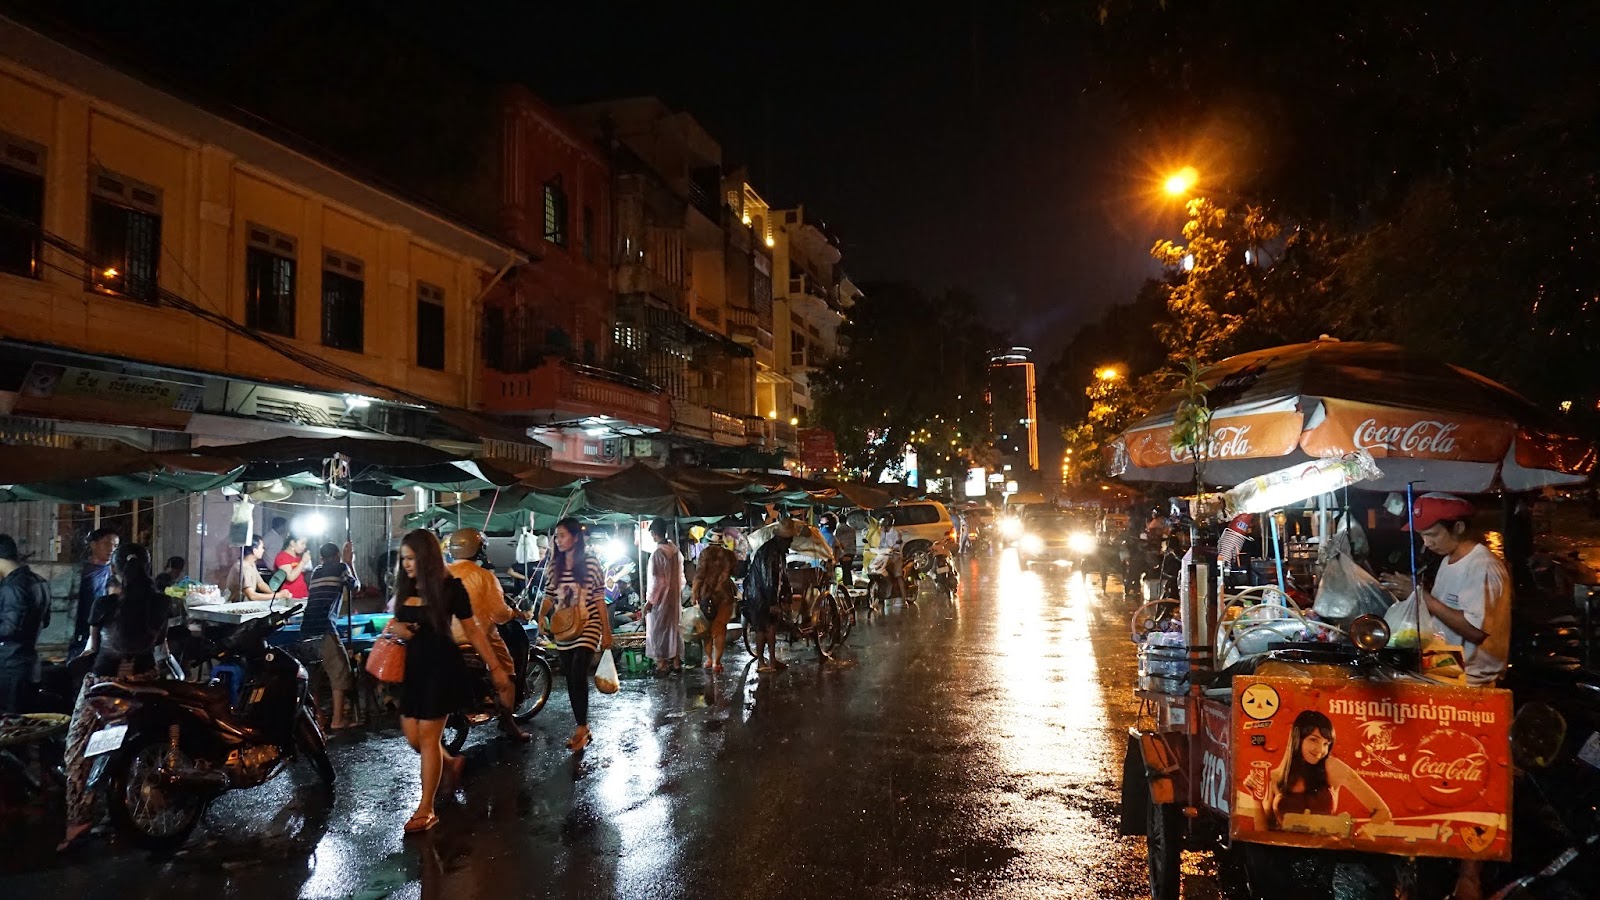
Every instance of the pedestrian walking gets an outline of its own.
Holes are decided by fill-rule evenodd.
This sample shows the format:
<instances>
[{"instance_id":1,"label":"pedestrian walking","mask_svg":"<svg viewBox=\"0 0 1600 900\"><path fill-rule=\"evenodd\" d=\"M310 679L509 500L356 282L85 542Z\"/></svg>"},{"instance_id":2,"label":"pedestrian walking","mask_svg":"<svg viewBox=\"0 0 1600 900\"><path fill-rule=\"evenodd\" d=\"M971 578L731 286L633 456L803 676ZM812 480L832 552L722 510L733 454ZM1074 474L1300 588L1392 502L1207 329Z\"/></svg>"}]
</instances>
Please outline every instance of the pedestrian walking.
<instances>
[{"instance_id":1,"label":"pedestrian walking","mask_svg":"<svg viewBox=\"0 0 1600 900\"><path fill-rule=\"evenodd\" d=\"M722 542L720 533L715 533L714 538L700 552L692 586L692 596L707 624L707 631L702 639L704 666L716 673L722 672L727 632L736 604L733 578L737 567L737 556Z\"/></svg>"},{"instance_id":2,"label":"pedestrian walking","mask_svg":"<svg viewBox=\"0 0 1600 900\"><path fill-rule=\"evenodd\" d=\"M547 575L540 617L557 648L566 674L568 692L576 727L566 746L573 751L582 751L591 740L588 722L588 707L591 670L599 651L611 645L610 621L605 608L604 575L599 562L588 554L582 525L575 518L567 517L557 523L553 535L555 548Z\"/></svg>"},{"instance_id":3,"label":"pedestrian walking","mask_svg":"<svg viewBox=\"0 0 1600 900\"><path fill-rule=\"evenodd\" d=\"M459 621L471 645L489 667L493 683L503 703L509 705L513 690L510 673L502 667L482 630L476 624L467 591L460 581L447 573L437 537L422 528L406 534L400 552L401 569L391 610L396 618L390 628L407 642L400 705L402 731L421 762L421 796L416 810L403 828L408 834L426 831L438 824L433 802L442 779L450 786L458 782L464 761L445 752L441 740L446 717L470 703L470 686L465 661L452 636L452 619Z\"/></svg>"},{"instance_id":4,"label":"pedestrian walking","mask_svg":"<svg viewBox=\"0 0 1600 900\"><path fill-rule=\"evenodd\" d=\"M93 659L90 671L83 679L69 726L65 758L67 813L65 835L57 851L69 850L87 834L93 822L93 796L86 790L90 767L84 753L99 717L85 705L88 689L104 681L159 681L164 670L156 665L157 650L165 650L168 608L167 598L154 588L149 551L138 543L119 546L113 563L121 582L96 600L88 615L88 637L83 655Z\"/></svg>"},{"instance_id":5,"label":"pedestrian walking","mask_svg":"<svg viewBox=\"0 0 1600 900\"><path fill-rule=\"evenodd\" d=\"M18 546L12 536L0 534L0 714L27 712L40 676L37 642L40 631L50 622L50 594L48 582L21 562Z\"/></svg>"},{"instance_id":6,"label":"pedestrian walking","mask_svg":"<svg viewBox=\"0 0 1600 900\"><path fill-rule=\"evenodd\" d=\"M646 656L654 662L656 674L665 674L670 670L675 674L681 673L684 644L680 628L683 579L682 557L676 545L667 539L669 525L665 519L656 519L648 526L656 545L650 561L648 596L646 602Z\"/></svg>"}]
</instances>

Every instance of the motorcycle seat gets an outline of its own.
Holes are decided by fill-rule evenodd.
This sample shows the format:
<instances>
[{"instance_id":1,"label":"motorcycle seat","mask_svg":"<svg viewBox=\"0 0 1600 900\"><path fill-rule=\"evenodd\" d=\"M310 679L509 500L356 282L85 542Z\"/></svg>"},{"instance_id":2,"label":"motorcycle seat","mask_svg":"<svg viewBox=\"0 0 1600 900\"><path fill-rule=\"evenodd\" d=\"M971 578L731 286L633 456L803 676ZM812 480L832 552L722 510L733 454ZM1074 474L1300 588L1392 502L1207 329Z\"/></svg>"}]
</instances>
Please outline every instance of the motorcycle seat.
<instances>
[{"instance_id":1,"label":"motorcycle seat","mask_svg":"<svg viewBox=\"0 0 1600 900\"><path fill-rule=\"evenodd\" d=\"M116 695L161 694L181 703L203 709L214 718L228 718L232 713L226 689L186 681L162 680L138 683L106 682L91 688L90 696Z\"/></svg>"}]
</instances>

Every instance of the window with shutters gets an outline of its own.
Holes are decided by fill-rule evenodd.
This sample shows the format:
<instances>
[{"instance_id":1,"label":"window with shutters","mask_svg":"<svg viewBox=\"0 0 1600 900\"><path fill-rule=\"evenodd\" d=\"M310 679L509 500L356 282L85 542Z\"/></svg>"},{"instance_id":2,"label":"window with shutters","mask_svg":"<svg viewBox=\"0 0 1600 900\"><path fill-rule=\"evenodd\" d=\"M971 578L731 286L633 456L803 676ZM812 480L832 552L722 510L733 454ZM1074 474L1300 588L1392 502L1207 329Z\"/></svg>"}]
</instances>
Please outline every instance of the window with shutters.
<instances>
[{"instance_id":1,"label":"window with shutters","mask_svg":"<svg viewBox=\"0 0 1600 900\"><path fill-rule=\"evenodd\" d=\"M567 197L561 178L557 177L543 184L544 224L543 222L544 239L563 248L567 245L568 210L567 205Z\"/></svg>"},{"instance_id":2,"label":"window with shutters","mask_svg":"<svg viewBox=\"0 0 1600 900\"><path fill-rule=\"evenodd\" d=\"M105 170L93 170L90 179L89 255L92 267L87 279L91 287L98 291L153 303L158 299L158 272L160 255L162 195L160 189Z\"/></svg>"},{"instance_id":3,"label":"window with shutters","mask_svg":"<svg viewBox=\"0 0 1600 900\"><path fill-rule=\"evenodd\" d=\"M44 199L44 147L0 133L0 272L37 278L41 275L41 235Z\"/></svg>"},{"instance_id":4,"label":"window with shutters","mask_svg":"<svg viewBox=\"0 0 1600 900\"><path fill-rule=\"evenodd\" d=\"M360 353L364 350L364 268L361 261L335 252L324 251L322 278L322 303L321 342L326 347Z\"/></svg>"},{"instance_id":5,"label":"window with shutters","mask_svg":"<svg viewBox=\"0 0 1600 900\"><path fill-rule=\"evenodd\" d=\"M284 337L294 338L296 321L296 240L289 236L253 223L246 223L247 239L245 274L246 325L250 328Z\"/></svg>"},{"instance_id":6,"label":"window with shutters","mask_svg":"<svg viewBox=\"0 0 1600 900\"><path fill-rule=\"evenodd\" d=\"M416 304L416 363L419 367L444 371L446 362L445 319L444 292L441 287L418 281Z\"/></svg>"}]
</instances>

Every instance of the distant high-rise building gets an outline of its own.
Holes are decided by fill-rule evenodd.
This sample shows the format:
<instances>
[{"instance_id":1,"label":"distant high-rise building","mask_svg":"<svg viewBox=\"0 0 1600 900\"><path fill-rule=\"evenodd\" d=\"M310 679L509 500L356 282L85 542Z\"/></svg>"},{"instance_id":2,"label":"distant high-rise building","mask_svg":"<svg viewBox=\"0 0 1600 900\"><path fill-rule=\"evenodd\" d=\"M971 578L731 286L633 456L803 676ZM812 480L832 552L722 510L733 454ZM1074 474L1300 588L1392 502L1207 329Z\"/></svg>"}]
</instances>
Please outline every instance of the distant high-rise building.
<instances>
[{"instance_id":1,"label":"distant high-rise building","mask_svg":"<svg viewBox=\"0 0 1600 900\"><path fill-rule=\"evenodd\" d=\"M1039 467L1038 430L1035 367L1030 357L1031 349L1024 347L1006 347L991 352L988 385L988 400L996 452L1004 471L1009 471L1018 481L1033 482Z\"/></svg>"}]
</instances>

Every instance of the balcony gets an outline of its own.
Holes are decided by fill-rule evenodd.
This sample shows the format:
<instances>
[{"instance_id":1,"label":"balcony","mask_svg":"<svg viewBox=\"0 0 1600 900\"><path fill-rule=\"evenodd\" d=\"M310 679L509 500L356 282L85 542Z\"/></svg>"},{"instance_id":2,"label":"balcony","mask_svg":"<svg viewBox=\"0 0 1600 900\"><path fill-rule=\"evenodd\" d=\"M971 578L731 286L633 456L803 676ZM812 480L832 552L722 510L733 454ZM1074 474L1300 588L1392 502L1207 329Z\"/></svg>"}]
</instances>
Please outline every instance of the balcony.
<instances>
[{"instance_id":1,"label":"balcony","mask_svg":"<svg viewBox=\"0 0 1600 900\"><path fill-rule=\"evenodd\" d=\"M768 447L772 446L772 422L765 418L758 416L741 416L743 427L743 435L745 442L753 446Z\"/></svg>"},{"instance_id":2,"label":"balcony","mask_svg":"<svg viewBox=\"0 0 1600 900\"><path fill-rule=\"evenodd\" d=\"M796 446L797 438L797 428L786 421L771 421L776 446L792 448Z\"/></svg>"},{"instance_id":3,"label":"balcony","mask_svg":"<svg viewBox=\"0 0 1600 900\"><path fill-rule=\"evenodd\" d=\"M731 307L726 311L730 337L738 343L759 348L757 354L759 362L760 355L759 350L764 348L767 352L769 369L773 340L770 325L765 318L753 310L740 307Z\"/></svg>"},{"instance_id":4,"label":"balcony","mask_svg":"<svg viewBox=\"0 0 1600 900\"><path fill-rule=\"evenodd\" d=\"M746 443L746 423L743 418L718 410L712 409L711 414L711 427L713 440L718 444L730 446L738 446Z\"/></svg>"},{"instance_id":5,"label":"balcony","mask_svg":"<svg viewBox=\"0 0 1600 900\"><path fill-rule=\"evenodd\" d=\"M687 293L685 289L643 263L622 263L616 267L616 291L618 295L639 294L653 296L676 310L686 311Z\"/></svg>"},{"instance_id":6,"label":"balcony","mask_svg":"<svg viewBox=\"0 0 1600 900\"><path fill-rule=\"evenodd\" d=\"M538 417L549 422L571 421L592 418L618 419L644 429L663 430L673 422L670 398L657 387L609 370L562 361L550 361L528 372L514 373L485 370L482 404L485 411Z\"/></svg>"},{"instance_id":7,"label":"balcony","mask_svg":"<svg viewBox=\"0 0 1600 900\"><path fill-rule=\"evenodd\" d=\"M723 311L721 307L695 293L691 293L693 317L702 324L717 332L721 332L723 320Z\"/></svg>"},{"instance_id":8,"label":"balcony","mask_svg":"<svg viewBox=\"0 0 1600 900\"><path fill-rule=\"evenodd\" d=\"M676 434L700 438L710 438L712 434L712 412L708 407L686 400L674 398L671 402L671 410L672 416L671 431Z\"/></svg>"}]
</instances>

